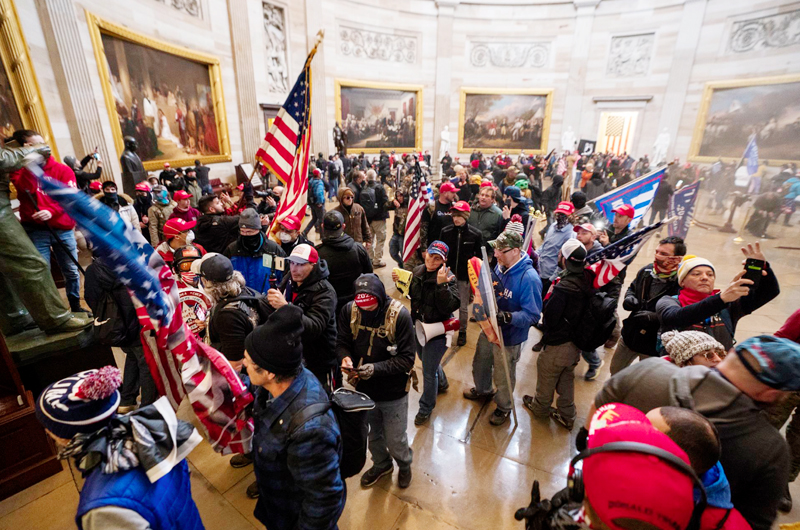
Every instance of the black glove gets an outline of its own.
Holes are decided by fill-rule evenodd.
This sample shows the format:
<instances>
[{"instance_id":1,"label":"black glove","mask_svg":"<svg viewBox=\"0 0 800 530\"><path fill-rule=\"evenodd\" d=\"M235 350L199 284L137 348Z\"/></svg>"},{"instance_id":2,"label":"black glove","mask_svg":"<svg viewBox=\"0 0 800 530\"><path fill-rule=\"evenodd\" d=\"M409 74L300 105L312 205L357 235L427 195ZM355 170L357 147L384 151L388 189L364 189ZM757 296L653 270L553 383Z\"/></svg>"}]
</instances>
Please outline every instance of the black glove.
<instances>
[{"instance_id":1,"label":"black glove","mask_svg":"<svg viewBox=\"0 0 800 530\"><path fill-rule=\"evenodd\" d=\"M511 323L512 319L512 312L502 311L497 314L497 321L499 325L506 325Z\"/></svg>"},{"instance_id":2,"label":"black glove","mask_svg":"<svg viewBox=\"0 0 800 530\"><path fill-rule=\"evenodd\" d=\"M581 427L577 433L575 441L576 449L580 452L584 451L587 447L588 431L585 427Z\"/></svg>"}]
</instances>

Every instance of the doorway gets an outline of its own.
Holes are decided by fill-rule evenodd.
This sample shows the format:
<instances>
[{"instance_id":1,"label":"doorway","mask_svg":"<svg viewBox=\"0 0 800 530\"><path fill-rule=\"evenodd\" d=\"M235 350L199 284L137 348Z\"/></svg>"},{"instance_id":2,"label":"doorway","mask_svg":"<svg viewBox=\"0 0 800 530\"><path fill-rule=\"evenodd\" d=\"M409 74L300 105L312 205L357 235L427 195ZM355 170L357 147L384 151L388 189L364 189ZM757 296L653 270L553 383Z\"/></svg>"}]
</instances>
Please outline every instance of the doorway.
<instances>
[{"instance_id":1,"label":"doorway","mask_svg":"<svg viewBox=\"0 0 800 530\"><path fill-rule=\"evenodd\" d=\"M630 148L633 144L633 139L636 127L639 111L619 112L615 111L613 112L602 112L600 118L597 152L611 152L617 155L630 152Z\"/></svg>"}]
</instances>

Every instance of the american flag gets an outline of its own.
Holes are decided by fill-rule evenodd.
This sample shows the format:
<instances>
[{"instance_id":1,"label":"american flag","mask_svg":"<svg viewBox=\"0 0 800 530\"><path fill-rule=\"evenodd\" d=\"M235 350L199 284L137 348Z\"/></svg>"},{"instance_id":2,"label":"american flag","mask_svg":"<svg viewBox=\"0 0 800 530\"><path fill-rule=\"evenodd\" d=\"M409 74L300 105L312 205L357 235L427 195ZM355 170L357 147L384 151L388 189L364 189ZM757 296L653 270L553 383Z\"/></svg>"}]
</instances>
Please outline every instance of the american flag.
<instances>
[{"instance_id":1,"label":"american flag","mask_svg":"<svg viewBox=\"0 0 800 530\"><path fill-rule=\"evenodd\" d=\"M650 207L663 177L667 171L665 166L594 199L594 203L607 219L613 219L613 209L623 205L628 204L634 207L635 214L630 224L631 229L635 229L646 214Z\"/></svg>"},{"instance_id":2,"label":"american flag","mask_svg":"<svg viewBox=\"0 0 800 530\"><path fill-rule=\"evenodd\" d=\"M595 273L594 288L600 288L607 284L615 277L629 264L633 261L639 251L649 238L653 236L660 227L672 219L668 219L643 228L609 245L603 249L593 254L586 259L586 267Z\"/></svg>"},{"instance_id":3,"label":"american flag","mask_svg":"<svg viewBox=\"0 0 800 530\"><path fill-rule=\"evenodd\" d=\"M276 175L286 189L271 224L271 233L277 231L279 222L290 216L302 219L306 212L308 183L308 167L310 151L311 127L311 61L317 49L316 45L309 55L302 71L264 139L256 154L256 159Z\"/></svg>"},{"instance_id":4,"label":"american flag","mask_svg":"<svg viewBox=\"0 0 800 530\"><path fill-rule=\"evenodd\" d=\"M609 151L618 155L627 150L628 144L632 136L632 132L635 120L632 115L626 114L610 115L606 117L604 133L601 144L605 144L605 151Z\"/></svg>"},{"instance_id":5,"label":"american flag","mask_svg":"<svg viewBox=\"0 0 800 530\"><path fill-rule=\"evenodd\" d=\"M432 195L429 185L423 176L418 161L415 165L415 173L409 193L409 197L408 214L406 220L404 241L402 258L404 262L408 260L418 248L420 243L420 229L422 213L427 206Z\"/></svg>"},{"instance_id":6,"label":"american flag","mask_svg":"<svg viewBox=\"0 0 800 530\"><path fill-rule=\"evenodd\" d=\"M112 269L131 294L142 329L140 335L149 367L161 395L166 396L176 411L183 397L187 396L214 449L219 452L250 452L252 443L253 421L246 413L246 408L254 399L223 355L198 341L184 323L181 315L177 283L166 263L138 231L125 223L115 211L77 189L66 187L47 177L35 162L26 167L39 178L41 189L57 202L78 225L92 246L94 256Z\"/></svg>"}]
</instances>

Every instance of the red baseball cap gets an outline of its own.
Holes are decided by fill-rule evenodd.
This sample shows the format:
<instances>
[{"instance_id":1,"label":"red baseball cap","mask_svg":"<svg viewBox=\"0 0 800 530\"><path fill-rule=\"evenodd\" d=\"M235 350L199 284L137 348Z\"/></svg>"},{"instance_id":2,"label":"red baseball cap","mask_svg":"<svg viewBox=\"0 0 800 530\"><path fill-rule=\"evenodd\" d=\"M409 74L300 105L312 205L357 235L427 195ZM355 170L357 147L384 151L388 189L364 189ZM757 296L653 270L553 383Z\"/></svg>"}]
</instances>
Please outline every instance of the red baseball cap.
<instances>
[{"instance_id":1,"label":"red baseball cap","mask_svg":"<svg viewBox=\"0 0 800 530\"><path fill-rule=\"evenodd\" d=\"M316 175L321 175L322 172L321 171L319 168L315 168L313 171L313 174Z\"/></svg>"},{"instance_id":2,"label":"red baseball cap","mask_svg":"<svg viewBox=\"0 0 800 530\"><path fill-rule=\"evenodd\" d=\"M479 166L479 160L476 159L471 161L471 167L474 168L478 168Z\"/></svg>"},{"instance_id":3,"label":"red baseball cap","mask_svg":"<svg viewBox=\"0 0 800 530\"><path fill-rule=\"evenodd\" d=\"M632 218L635 216L635 210L633 206L626 204L617 207L612 210L613 213L615 213Z\"/></svg>"},{"instance_id":4,"label":"red baseball cap","mask_svg":"<svg viewBox=\"0 0 800 530\"><path fill-rule=\"evenodd\" d=\"M574 227L574 232L579 232L580 230L584 230L588 231L594 235L597 235L597 230L595 226L593 224L589 223L584 223Z\"/></svg>"},{"instance_id":5,"label":"red baseball cap","mask_svg":"<svg viewBox=\"0 0 800 530\"><path fill-rule=\"evenodd\" d=\"M465 201L457 201L451 205L450 210L456 210L462 212L470 212L471 210L470 205Z\"/></svg>"},{"instance_id":6,"label":"red baseball cap","mask_svg":"<svg viewBox=\"0 0 800 530\"><path fill-rule=\"evenodd\" d=\"M173 199L178 200L183 200L191 198L193 195L182 190L179 190L174 193Z\"/></svg>"},{"instance_id":7,"label":"red baseball cap","mask_svg":"<svg viewBox=\"0 0 800 530\"><path fill-rule=\"evenodd\" d=\"M93 180L95 181L91 181L89 185L89 189L92 191L100 191L102 186L99 180Z\"/></svg>"},{"instance_id":8,"label":"red baseball cap","mask_svg":"<svg viewBox=\"0 0 800 530\"><path fill-rule=\"evenodd\" d=\"M574 213L575 209L573 204L571 202L563 201L558 204L555 213L562 213L566 215L570 215Z\"/></svg>"},{"instance_id":9,"label":"red baseball cap","mask_svg":"<svg viewBox=\"0 0 800 530\"><path fill-rule=\"evenodd\" d=\"M164 165L165 168L169 168L170 166L171 165L167 162L165 162Z\"/></svg>"},{"instance_id":10,"label":"red baseball cap","mask_svg":"<svg viewBox=\"0 0 800 530\"><path fill-rule=\"evenodd\" d=\"M449 192L457 192L457 191L456 187L449 181L442 184L439 189L440 193Z\"/></svg>"},{"instance_id":11,"label":"red baseball cap","mask_svg":"<svg viewBox=\"0 0 800 530\"><path fill-rule=\"evenodd\" d=\"M635 520L645 522L656 528L667 530L687 527L694 508L694 482L690 476L658 456L629 451L594 454L583 460L583 481L586 497L601 521L614 530L622 530L626 528L615 522ZM630 410L605 410L596 414L592 421L593 428L599 414L606 416L611 420L601 427L596 427L588 439L588 446L591 450L613 442L637 442L658 448L674 455L690 466L688 456L668 436L654 428L646 419L637 421Z\"/></svg>"},{"instance_id":12,"label":"red baseball cap","mask_svg":"<svg viewBox=\"0 0 800 530\"><path fill-rule=\"evenodd\" d=\"M487 187L492 188L493 188L493 186L492 182L488 181L485 181L481 183L480 187L483 188Z\"/></svg>"},{"instance_id":13,"label":"red baseball cap","mask_svg":"<svg viewBox=\"0 0 800 530\"><path fill-rule=\"evenodd\" d=\"M165 239L170 239L177 236L181 233L190 230L196 226L196 221L186 221L180 218L171 218L164 224L163 232Z\"/></svg>"},{"instance_id":14,"label":"red baseball cap","mask_svg":"<svg viewBox=\"0 0 800 530\"><path fill-rule=\"evenodd\" d=\"M293 216L288 216L279 222L280 225L289 230L299 230L301 225L300 221L297 217Z\"/></svg>"},{"instance_id":15,"label":"red baseball cap","mask_svg":"<svg viewBox=\"0 0 800 530\"><path fill-rule=\"evenodd\" d=\"M313 246L306 244L300 244L293 249L289 257L285 258L291 262L300 264L311 263L317 263L319 260L318 254L316 250Z\"/></svg>"},{"instance_id":16,"label":"red baseball cap","mask_svg":"<svg viewBox=\"0 0 800 530\"><path fill-rule=\"evenodd\" d=\"M148 192L152 190L151 189L148 183L144 182L141 182L135 186L135 190L140 191L144 191Z\"/></svg>"}]
</instances>

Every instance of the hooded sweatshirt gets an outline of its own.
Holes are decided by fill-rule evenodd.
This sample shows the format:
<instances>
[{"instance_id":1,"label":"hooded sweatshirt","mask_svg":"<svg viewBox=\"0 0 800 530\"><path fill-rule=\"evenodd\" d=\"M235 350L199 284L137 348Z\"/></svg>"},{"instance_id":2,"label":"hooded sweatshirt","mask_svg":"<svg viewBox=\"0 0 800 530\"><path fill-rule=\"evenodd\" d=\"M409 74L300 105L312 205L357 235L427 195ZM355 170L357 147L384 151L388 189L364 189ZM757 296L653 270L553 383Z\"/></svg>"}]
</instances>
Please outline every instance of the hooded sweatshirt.
<instances>
[{"instance_id":1,"label":"hooded sweatshirt","mask_svg":"<svg viewBox=\"0 0 800 530\"><path fill-rule=\"evenodd\" d=\"M718 431L723 450L720 462L725 470L730 484L732 503L754 530L769 530L777 515L777 507L786 486L790 469L790 454L785 440L775 428L769 424L761 409L754 401L726 379L718 370L700 366L678 367L659 358L649 358L630 366L607 381L595 398L595 407L614 402L625 403L645 412L661 406L677 406L694 410L704 416L714 424Z\"/></svg>"},{"instance_id":2,"label":"hooded sweatshirt","mask_svg":"<svg viewBox=\"0 0 800 530\"><path fill-rule=\"evenodd\" d=\"M700 530L750 530L750 526L731 502L730 486L720 461L700 477L703 483L707 498L707 506L701 518ZM696 488L695 495L696 502L700 499L700 495ZM724 518L724 525L720 525Z\"/></svg>"},{"instance_id":3,"label":"hooded sweatshirt","mask_svg":"<svg viewBox=\"0 0 800 530\"><path fill-rule=\"evenodd\" d=\"M326 237L317 248L319 257L327 263L329 272L328 280L335 290L337 297L336 315L340 309L354 298L355 290L354 282L362 274L373 272L372 263L366 250L362 245L355 242L352 237L342 233L334 237Z\"/></svg>"},{"instance_id":4,"label":"hooded sweatshirt","mask_svg":"<svg viewBox=\"0 0 800 530\"><path fill-rule=\"evenodd\" d=\"M75 227L75 223L66 213L57 202L41 191L35 176L25 167L10 174L10 179L18 191L17 195L20 203L19 212L22 224L34 228L45 230L47 226L56 230L71 230ZM76 178L73 170L64 164L57 161L53 155L47 159L43 169L44 173L64 185L74 188L76 187ZM33 217L37 210L51 212L51 218L45 222L35 221Z\"/></svg>"},{"instance_id":5,"label":"hooded sweatshirt","mask_svg":"<svg viewBox=\"0 0 800 530\"><path fill-rule=\"evenodd\" d=\"M338 330L336 346L336 352L339 363L346 357L350 357L354 367L370 363L374 364L374 374L370 379L358 381L356 390L363 392L376 401L392 401L404 397L407 393L406 388L410 371L414 365L416 352L414 329L409 311L404 307L396 317L394 343L376 333L360 328L355 340L351 328L351 318L354 301L344 304L342 311L338 313ZM377 276L369 274L362 277L369 285L359 291L371 294L379 300L378 307L374 312L357 309L361 314L360 326L378 328L384 324L389 303L383 284Z\"/></svg>"},{"instance_id":6,"label":"hooded sweatshirt","mask_svg":"<svg viewBox=\"0 0 800 530\"><path fill-rule=\"evenodd\" d=\"M496 287L498 310L511 312L512 318L510 323L501 327L505 344L509 346L520 344L526 340L531 326L539 321L542 309L542 281L534 269L530 257L523 252L519 261L507 269L503 269L498 263L495 267L495 274L500 282Z\"/></svg>"}]
</instances>

